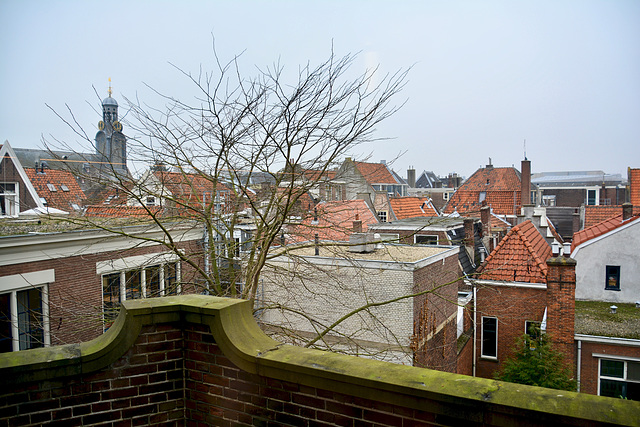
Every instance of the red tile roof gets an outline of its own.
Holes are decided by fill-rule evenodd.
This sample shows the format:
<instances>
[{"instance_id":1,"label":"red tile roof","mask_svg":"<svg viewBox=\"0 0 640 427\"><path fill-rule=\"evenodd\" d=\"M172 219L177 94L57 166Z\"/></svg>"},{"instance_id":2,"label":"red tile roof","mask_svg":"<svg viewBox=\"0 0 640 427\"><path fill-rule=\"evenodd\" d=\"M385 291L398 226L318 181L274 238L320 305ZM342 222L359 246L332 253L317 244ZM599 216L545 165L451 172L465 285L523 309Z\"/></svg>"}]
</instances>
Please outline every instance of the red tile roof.
<instances>
[{"instance_id":1,"label":"red tile roof","mask_svg":"<svg viewBox=\"0 0 640 427\"><path fill-rule=\"evenodd\" d=\"M152 207L148 207L149 210L141 206L135 206L117 205L113 206L107 205L91 205L86 208L85 216L94 217L107 217L114 218L137 217L143 217L147 216L151 217L150 213L153 215L159 215L162 211L162 207L156 206Z\"/></svg>"},{"instance_id":2,"label":"red tile roof","mask_svg":"<svg viewBox=\"0 0 640 427\"><path fill-rule=\"evenodd\" d=\"M82 208L83 202L86 197L72 173L68 171L62 170L45 169L41 172L33 168L23 168L40 198L46 199L46 206L67 211L73 211L72 203Z\"/></svg>"},{"instance_id":3,"label":"red tile roof","mask_svg":"<svg viewBox=\"0 0 640 427\"><path fill-rule=\"evenodd\" d=\"M368 224L379 223L376 217L364 200L350 200L344 201L321 202L316 205L317 213L317 223L314 219L314 211L303 220L301 224L289 227L288 233L294 242L309 241L313 240L317 232L319 240L340 241L348 241L350 236L353 232L353 221L358 220L362 221L362 231L366 233Z\"/></svg>"},{"instance_id":4,"label":"red tile roof","mask_svg":"<svg viewBox=\"0 0 640 427\"><path fill-rule=\"evenodd\" d=\"M492 207L494 212L501 215L515 215L519 212L521 205L521 176L519 171L512 167L501 168L495 167L480 168L458 188L444 208L443 213L452 213L456 211L461 214L467 214L468 212L479 211L482 205L480 198L481 193L485 192L485 199L488 206Z\"/></svg>"},{"instance_id":5,"label":"red tile roof","mask_svg":"<svg viewBox=\"0 0 640 427\"><path fill-rule=\"evenodd\" d=\"M511 229L485 261L478 271L480 279L515 282L538 283L546 283L547 266L546 261L552 254L551 248L533 224L528 220Z\"/></svg>"},{"instance_id":6,"label":"red tile roof","mask_svg":"<svg viewBox=\"0 0 640 427\"><path fill-rule=\"evenodd\" d=\"M634 206L639 205L640 207L640 168L628 168L628 175L630 198L629 200Z\"/></svg>"},{"instance_id":7,"label":"red tile roof","mask_svg":"<svg viewBox=\"0 0 640 427\"><path fill-rule=\"evenodd\" d=\"M596 237L600 236L639 218L640 218L640 215L634 215L625 221L622 220L622 213L618 215L579 231L574 234L572 242L572 252L581 244Z\"/></svg>"},{"instance_id":8,"label":"red tile roof","mask_svg":"<svg viewBox=\"0 0 640 427\"><path fill-rule=\"evenodd\" d=\"M417 197L402 197L400 198L391 198L390 200L391 208L397 220L416 217L435 217L440 216L434 207L429 198Z\"/></svg>"},{"instance_id":9,"label":"red tile roof","mask_svg":"<svg viewBox=\"0 0 640 427\"><path fill-rule=\"evenodd\" d=\"M171 192L172 199L179 203L176 205L190 206L200 208L203 202L204 197L208 202L213 192L230 193L230 189L220 182L216 182L210 177L203 175L191 173L168 172L162 171L155 171L154 175L162 184L166 188Z\"/></svg>"},{"instance_id":10,"label":"red tile roof","mask_svg":"<svg viewBox=\"0 0 640 427\"><path fill-rule=\"evenodd\" d=\"M397 185L398 183L389 170L385 164L380 163L355 162L356 166L358 170L363 176L369 184L393 184Z\"/></svg>"},{"instance_id":11,"label":"red tile roof","mask_svg":"<svg viewBox=\"0 0 640 427\"><path fill-rule=\"evenodd\" d=\"M585 217L584 228L588 228L601 222L621 214L622 210L622 205L585 205ZM640 214L640 206L633 205L633 214L636 215Z\"/></svg>"}]
</instances>

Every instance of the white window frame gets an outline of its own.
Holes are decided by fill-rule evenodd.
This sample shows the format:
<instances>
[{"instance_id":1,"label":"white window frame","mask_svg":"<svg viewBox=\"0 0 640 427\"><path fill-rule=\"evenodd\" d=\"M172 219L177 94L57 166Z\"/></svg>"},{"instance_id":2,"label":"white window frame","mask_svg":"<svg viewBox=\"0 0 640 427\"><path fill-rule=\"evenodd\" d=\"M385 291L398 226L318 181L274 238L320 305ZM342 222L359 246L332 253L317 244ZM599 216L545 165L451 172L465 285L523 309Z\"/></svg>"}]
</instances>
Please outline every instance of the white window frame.
<instances>
[{"instance_id":1,"label":"white window frame","mask_svg":"<svg viewBox=\"0 0 640 427\"><path fill-rule=\"evenodd\" d=\"M628 379L628 362L636 363L640 363L640 358L620 356L621 357L617 357L613 355L604 355L594 354L593 356L598 358L598 368L597 395L601 397L601 380L615 381L619 382L623 382L640 383L640 379L637 380L635 379L632 380ZM601 375L601 365L603 360L615 362L620 362L624 363L623 372L623 378L617 377L610 377Z\"/></svg>"},{"instance_id":2,"label":"white window frame","mask_svg":"<svg viewBox=\"0 0 640 427\"><path fill-rule=\"evenodd\" d=\"M13 217L18 216L20 203L19 198L20 191L19 190L19 182L0 182L0 184L14 184L14 192L1 192L0 195L4 196L5 211L8 214L2 215L0 208L0 217Z\"/></svg>"},{"instance_id":3,"label":"white window frame","mask_svg":"<svg viewBox=\"0 0 640 427\"><path fill-rule=\"evenodd\" d=\"M51 269L0 277L0 294L5 294L10 293L10 301L11 311L10 316L12 335L12 351L20 351L18 315L17 293L24 290L41 289L42 316L43 328L44 347L48 347L51 345L50 330L49 305L49 284L55 282L55 270Z\"/></svg>"},{"instance_id":4,"label":"white window frame","mask_svg":"<svg viewBox=\"0 0 640 427\"><path fill-rule=\"evenodd\" d=\"M378 211L377 214L381 222L385 223L388 222L388 215L387 211Z\"/></svg>"},{"instance_id":5,"label":"white window frame","mask_svg":"<svg viewBox=\"0 0 640 427\"><path fill-rule=\"evenodd\" d=\"M448 192L444 192L442 193L443 195L443 200L448 201L449 199L449 197L450 193Z\"/></svg>"},{"instance_id":6,"label":"white window frame","mask_svg":"<svg viewBox=\"0 0 640 427\"><path fill-rule=\"evenodd\" d=\"M498 359L498 318L493 316L482 316L481 321L481 358L485 359L496 360ZM495 356L485 354L484 333L485 333L484 328L484 318L489 319L495 319Z\"/></svg>"}]
</instances>

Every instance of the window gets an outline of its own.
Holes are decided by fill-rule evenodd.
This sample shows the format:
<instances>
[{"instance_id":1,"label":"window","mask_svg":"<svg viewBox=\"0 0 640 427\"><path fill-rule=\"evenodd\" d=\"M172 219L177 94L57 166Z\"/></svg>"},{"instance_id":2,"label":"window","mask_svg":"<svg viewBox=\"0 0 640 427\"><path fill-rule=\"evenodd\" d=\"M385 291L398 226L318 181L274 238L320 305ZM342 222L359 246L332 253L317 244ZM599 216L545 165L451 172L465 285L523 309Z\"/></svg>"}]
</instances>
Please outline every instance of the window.
<instances>
[{"instance_id":1,"label":"window","mask_svg":"<svg viewBox=\"0 0 640 427\"><path fill-rule=\"evenodd\" d=\"M605 290L611 290L620 291L620 266L611 266L607 265L606 268L605 286Z\"/></svg>"},{"instance_id":2,"label":"window","mask_svg":"<svg viewBox=\"0 0 640 427\"><path fill-rule=\"evenodd\" d=\"M633 400L640 400L640 361L621 360L599 359L600 366L599 371L599 388L598 395Z\"/></svg>"},{"instance_id":3,"label":"window","mask_svg":"<svg viewBox=\"0 0 640 427\"><path fill-rule=\"evenodd\" d=\"M47 183L47 188L52 192L57 192L57 190L55 186L56 185L50 184L52 183Z\"/></svg>"},{"instance_id":4,"label":"window","mask_svg":"<svg viewBox=\"0 0 640 427\"><path fill-rule=\"evenodd\" d=\"M144 266L139 268L105 274L102 276L103 292L103 313L106 327L107 329L117 316L121 302L125 300L156 297L168 295L175 295L180 292L179 277L179 263L169 263L160 265Z\"/></svg>"},{"instance_id":5,"label":"window","mask_svg":"<svg viewBox=\"0 0 640 427\"><path fill-rule=\"evenodd\" d=\"M478 202L481 203L486 200L486 192L480 192L479 194L479 198Z\"/></svg>"},{"instance_id":6,"label":"window","mask_svg":"<svg viewBox=\"0 0 640 427\"><path fill-rule=\"evenodd\" d=\"M543 206L556 206L556 195L543 195L542 198L542 202Z\"/></svg>"},{"instance_id":7,"label":"window","mask_svg":"<svg viewBox=\"0 0 640 427\"><path fill-rule=\"evenodd\" d=\"M526 321L525 324L525 333L531 337L531 338L536 339L540 337L541 331L541 322L533 321Z\"/></svg>"},{"instance_id":8,"label":"window","mask_svg":"<svg viewBox=\"0 0 640 427\"><path fill-rule=\"evenodd\" d=\"M10 352L48 346L50 342L48 312L48 283L55 280L54 269L0 277L0 352Z\"/></svg>"},{"instance_id":9,"label":"window","mask_svg":"<svg viewBox=\"0 0 640 427\"><path fill-rule=\"evenodd\" d=\"M147 196L146 199L146 206L155 206L156 202L156 200L154 196Z\"/></svg>"},{"instance_id":10,"label":"window","mask_svg":"<svg viewBox=\"0 0 640 427\"><path fill-rule=\"evenodd\" d=\"M433 245L437 245L438 243L438 236L432 235L415 235L414 238L414 244Z\"/></svg>"},{"instance_id":11,"label":"window","mask_svg":"<svg viewBox=\"0 0 640 427\"><path fill-rule=\"evenodd\" d=\"M68 187L64 184L60 184L60 187L63 192L68 192L70 191Z\"/></svg>"},{"instance_id":12,"label":"window","mask_svg":"<svg viewBox=\"0 0 640 427\"><path fill-rule=\"evenodd\" d=\"M593 189L594 190L587 190L587 205L597 205L597 190Z\"/></svg>"},{"instance_id":13,"label":"window","mask_svg":"<svg viewBox=\"0 0 640 427\"><path fill-rule=\"evenodd\" d=\"M18 193L18 183L0 183L0 216L14 216L18 214L18 200L19 202Z\"/></svg>"},{"instance_id":14,"label":"window","mask_svg":"<svg viewBox=\"0 0 640 427\"><path fill-rule=\"evenodd\" d=\"M17 350L25 350L44 346L43 307L41 295L41 290L38 288L32 288L0 295L0 320L3 324L0 328L2 334L0 337L0 352L7 352L16 350L14 341L17 341ZM12 318L18 321L12 322Z\"/></svg>"},{"instance_id":15,"label":"window","mask_svg":"<svg viewBox=\"0 0 640 427\"><path fill-rule=\"evenodd\" d=\"M450 193L448 192L444 192L443 195L443 200L448 201L449 199L449 197Z\"/></svg>"},{"instance_id":16,"label":"window","mask_svg":"<svg viewBox=\"0 0 640 427\"><path fill-rule=\"evenodd\" d=\"M493 358L497 358L497 318L493 317L482 317L482 348L481 353L482 357Z\"/></svg>"},{"instance_id":17,"label":"window","mask_svg":"<svg viewBox=\"0 0 640 427\"><path fill-rule=\"evenodd\" d=\"M381 222L387 222L387 212L385 211L378 211L377 214Z\"/></svg>"}]
</instances>

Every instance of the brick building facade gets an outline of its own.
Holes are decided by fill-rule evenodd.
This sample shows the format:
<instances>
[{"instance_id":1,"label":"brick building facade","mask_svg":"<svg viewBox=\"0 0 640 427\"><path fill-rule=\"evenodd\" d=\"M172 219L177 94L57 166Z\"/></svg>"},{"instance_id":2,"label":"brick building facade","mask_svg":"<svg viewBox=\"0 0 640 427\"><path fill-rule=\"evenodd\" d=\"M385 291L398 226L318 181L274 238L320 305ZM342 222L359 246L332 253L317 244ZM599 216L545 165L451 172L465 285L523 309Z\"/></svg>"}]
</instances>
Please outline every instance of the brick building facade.
<instances>
[{"instance_id":1,"label":"brick building facade","mask_svg":"<svg viewBox=\"0 0 640 427\"><path fill-rule=\"evenodd\" d=\"M185 262L181 262L177 254L161 244L151 242L165 239L164 233L159 230L133 228L126 231L137 238L96 230L23 235L0 237L0 299L2 315L2 351L22 350L34 347L83 342L99 336L109 324L110 310L116 310L121 300L184 293L197 292L199 284L194 268ZM173 229L171 233L176 245L176 251L187 254L198 264L202 249L199 242L202 236L202 229Z\"/></svg>"}]
</instances>

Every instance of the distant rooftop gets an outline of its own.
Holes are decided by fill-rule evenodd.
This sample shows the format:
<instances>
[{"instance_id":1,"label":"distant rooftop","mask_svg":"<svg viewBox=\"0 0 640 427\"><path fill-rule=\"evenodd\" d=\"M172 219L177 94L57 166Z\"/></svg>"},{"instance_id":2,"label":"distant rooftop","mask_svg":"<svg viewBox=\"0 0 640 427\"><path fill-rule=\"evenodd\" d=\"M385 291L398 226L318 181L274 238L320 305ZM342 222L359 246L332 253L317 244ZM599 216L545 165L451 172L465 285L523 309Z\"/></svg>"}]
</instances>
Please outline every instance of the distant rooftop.
<instances>
[{"instance_id":1,"label":"distant rooftop","mask_svg":"<svg viewBox=\"0 0 640 427\"><path fill-rule=\"evenodd\" d=\"M414 263L427 258L444 253L455 247L448 246L406 245L398 245L384 244L381 248L369 253L359 253L349 252L349 246L332 244L330 245L320 245L320 258L325 257L332 258L356 260L376 261L406 263ZM315 249L312 245L305 247L286 247L286 252L296 256L315 256Z\"/></svg>"},{"instance_id":2,"label":"distant rooftop","mask_svg":"<svg viewBox=\"0 0 640 427\"><path fill-rule=\"evenodd\" d=\"M547 186L555 184L572 185L601 185L603 182L610 185L621 184L625 181L620 174L606 174L605 172L598 170L593 171L569 171L547 172L536 173L532 174L532 183L538 185Z\"/></svg>"}]
</instances>

